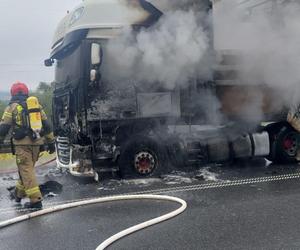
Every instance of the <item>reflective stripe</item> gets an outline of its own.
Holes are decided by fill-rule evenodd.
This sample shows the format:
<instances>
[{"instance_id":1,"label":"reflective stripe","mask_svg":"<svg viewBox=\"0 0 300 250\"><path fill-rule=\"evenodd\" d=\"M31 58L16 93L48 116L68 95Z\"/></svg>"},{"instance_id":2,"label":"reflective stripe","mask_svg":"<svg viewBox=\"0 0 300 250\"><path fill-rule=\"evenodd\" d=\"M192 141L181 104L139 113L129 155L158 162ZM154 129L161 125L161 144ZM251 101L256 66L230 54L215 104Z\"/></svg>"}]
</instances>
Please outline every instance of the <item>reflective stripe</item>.
<instances>
[{"instance_id":1,"label":"reflective stripe","mask_svg":"<svg viewBox=\"0 0 300 250\"><path fill-rule=\"evenodd\" d=\"M25 190L27 196L30 196L28 197L32 196L36 194L40 194L40 190L38 185L37 187L36 187L29 189Z\"/></svg>"},{"instance_id":2,"label":"reflective stripe","mask_svg":"<svg viewBox=\"0 0 300 250\"><path fill-rule=\"evenodd\" d=\"M12 116L12 113L8 112L4 112L4 113L3 117L6 118L12 118L13 114Z\"/></svg>"},{"instance_id":3,"label":"reflective stripe","mask_svg":"<svg viewBox=\"0 0 300 250\"><path fill-rule=\"evenodd\" d=\"M20 105L17 106L17 111L16 124L20 126L22 126L22 117L23 107Z\"/></svg>"},{"instance_id":4,"label":"reflective stripe","mask_svg":"<svg viewBox=\"0 0 300 250\"><path fill-rule=\"evenodd\" d=\"M17 157L16 162L17 160L17 164L21 164L22 163L22 159L21 159Z\"/></svg>"},{"instance_id":5,"label":"reflective stripe","mask_svg":"<svg viewBox=\"0 0 300 250\"><path fill-rule=\"evenodd\" d=\"M25 188L19 180L16 185L16 188L20 190L20 191L24 191L25 189Z\"/></svg>"}]
</instances>

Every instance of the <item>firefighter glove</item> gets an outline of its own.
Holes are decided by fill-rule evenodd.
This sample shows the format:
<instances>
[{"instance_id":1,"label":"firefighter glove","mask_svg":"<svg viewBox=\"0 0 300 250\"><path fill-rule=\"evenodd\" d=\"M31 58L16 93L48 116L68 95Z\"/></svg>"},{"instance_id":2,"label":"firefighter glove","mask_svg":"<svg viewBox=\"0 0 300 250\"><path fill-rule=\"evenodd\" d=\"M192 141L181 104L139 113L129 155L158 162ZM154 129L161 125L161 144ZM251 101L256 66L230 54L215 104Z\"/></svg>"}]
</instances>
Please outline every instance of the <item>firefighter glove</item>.
<instances>
[{"instance_id":1,"label":"firefighter glove","mask_svg":"<svg viewBox=\"0 0 300 250\"><path fill-rule=\"evenodd\" d=\"M55 151L55 143L53 142L54 143L49 143L48 146L48 150L49 154L51 154L55 153L56 149Z\"/></svg>"}]
</instances>

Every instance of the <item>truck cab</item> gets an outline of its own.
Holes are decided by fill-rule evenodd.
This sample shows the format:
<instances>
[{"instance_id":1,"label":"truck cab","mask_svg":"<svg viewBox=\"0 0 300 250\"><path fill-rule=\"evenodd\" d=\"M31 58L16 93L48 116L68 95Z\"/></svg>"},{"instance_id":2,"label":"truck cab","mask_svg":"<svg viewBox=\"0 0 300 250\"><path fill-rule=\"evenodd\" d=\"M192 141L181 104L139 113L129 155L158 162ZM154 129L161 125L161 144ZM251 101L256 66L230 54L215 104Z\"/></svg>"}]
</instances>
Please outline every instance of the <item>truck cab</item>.
<instances>
[{"instance_id":1,"label":"truck cab","mask_svg":"<svg viewBox=\"0 0 300 250\"><path fill-rule=\"evenodd\" d=\"M243 87L244 92L232 86L235 79L228 77L233 70L228 63L218 64L222 69L210 80L191 79L187 85L168 88L157 82L143 84L142 88L133 82L113 82L105 76L108 57L107 45L109 41L118 37L128 26L135 32L152 27L169 7L166 1L148 0L112 0L108 1L86 0L66 16L59 24L55 34L50 58L44 61L46 66L55 65L55 88L53 98L53 119L57 141L57 163L59 167L69 168L72 175L98 177L98 173L115 170L120 171L123 176L147 176L166 171L169 165L181 166L190 164L197 165L213 161L221 162L234 158L269 156L271 150L269 133L262 130L252 133L232 134L234 130L223 124L212 126L209 122L209 114L215 111L214 101L206 96L218 97L221 101L221 108L227 117L238 115L241 110L234 109L248 105L247 101L239 104L233 100L245 100L244 96L236 99L238 93L250 93ZM202 6L205 11L211 11L211 2L206 0ZM206 100L205 108L201 103L193 100ZM222 58L228 58L228 53L221 53ZM208 113L207 107L213 108Z\"/></svg>"},{"instance_id":2,"label":"truck cab","mask_svg":"<svg viewBox=\"0 0 300 250\"><path fill-rule=\"evenodd\" d=\"M158 21L162 12L146 1L121 1L117 0L107 1L100 1L90 0L84 2L62 20L56 31L50 58L45 61L46 66L50 66L55 62L55 88L53 100L53 118L57 142L58 166L67 167L74 174L94 175L92 165L102 165L102 169L118 155L115 140L122 140L117 135L117 130L125 130L133 124L137 127L142 127L146 120L159 120L161 116L178 116L178 107L173 103L177 101L177 91L165 91L158 87L153 91L160 91L154 94L150 93L137 92L133 85L125 87L123 93L112 83L107 82L101 66L105 63L106 51L105 47L108 40L113 39L119 35L126 26L136 30L149 27ZM152 102L152 109L147 108L146 102ZM128 136L129 131L122 135L124 138ZM127 101L121 103L117 100L124 99Z\"/></svg>"}]
</instances>

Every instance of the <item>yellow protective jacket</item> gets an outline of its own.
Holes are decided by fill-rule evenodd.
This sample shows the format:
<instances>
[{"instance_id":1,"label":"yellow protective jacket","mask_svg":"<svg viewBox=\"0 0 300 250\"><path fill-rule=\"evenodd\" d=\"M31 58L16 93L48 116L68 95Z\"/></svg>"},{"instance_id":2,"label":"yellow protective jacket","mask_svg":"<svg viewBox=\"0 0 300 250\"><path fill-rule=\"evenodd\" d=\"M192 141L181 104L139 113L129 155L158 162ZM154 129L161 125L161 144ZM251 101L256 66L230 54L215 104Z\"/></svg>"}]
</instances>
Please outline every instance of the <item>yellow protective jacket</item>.
<instances>
[{"instance_id":1,"label":"yellow protective jacket","mask_svg":"<svg viewBox=\"0 0 300 250\"><path fill-rule=\"evenodd\" d=\"M4 140L5 137L9 132L12 127L13 134L17 129L23 129L22 118L22 112L23 108L19 101L12 101L6 108L3 114L0 124L0 140ZM43 126L43 137L36 140L34 140L28 135L21 139L14 139L14 145L42 145L46 143L54 143L54 137L53 132L49 123L48 124L47 116L42 107L40 106L42 122Z\"/></svg>"}]
</instances>

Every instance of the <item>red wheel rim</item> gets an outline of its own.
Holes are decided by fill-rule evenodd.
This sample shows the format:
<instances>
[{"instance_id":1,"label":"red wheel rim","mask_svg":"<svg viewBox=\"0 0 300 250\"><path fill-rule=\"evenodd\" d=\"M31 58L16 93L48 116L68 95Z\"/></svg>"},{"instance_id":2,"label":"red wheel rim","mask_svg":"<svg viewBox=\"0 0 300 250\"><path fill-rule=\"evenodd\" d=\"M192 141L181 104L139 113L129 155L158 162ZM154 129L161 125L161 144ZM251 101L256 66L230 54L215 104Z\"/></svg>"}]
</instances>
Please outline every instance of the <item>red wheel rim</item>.
<instances>
[{"instance_id":1,"label":"red wheel rim","mask_svg":"<svg viewBox=\"0 0 300 250\"><path fill-rule=\"evenodd\" d=\"M142 175L146 175L152 173L156 166L156 161L154 156L149 152L141 152L137 154L136 153L134 162L135 164L135 168L138 173Z\"/></svg>"},{"instance_id":2,"label":"red wheel rim","mask_svg":"<svg viewBox=\"0 0 300 250\"><path fill-rule=\"evenodd\" d=\"M283 143L283 146L285 150L288 150L292 148L293 146L293 140L290 138L286 138Z\"/></svg>"},{"instance_id":3,"label":"red wheel rim","mask_svg":"<svg viewBox=\"0 0 300 250\"><path fill-rule=\"evenodd\" d=\"M290 156L294 156L296 155L298 146L297 145L297 139L296 135L292 134L288 134L284 139L282 143L283 143L282 145L285 152Z\"/></svg>"}]
</instances>

